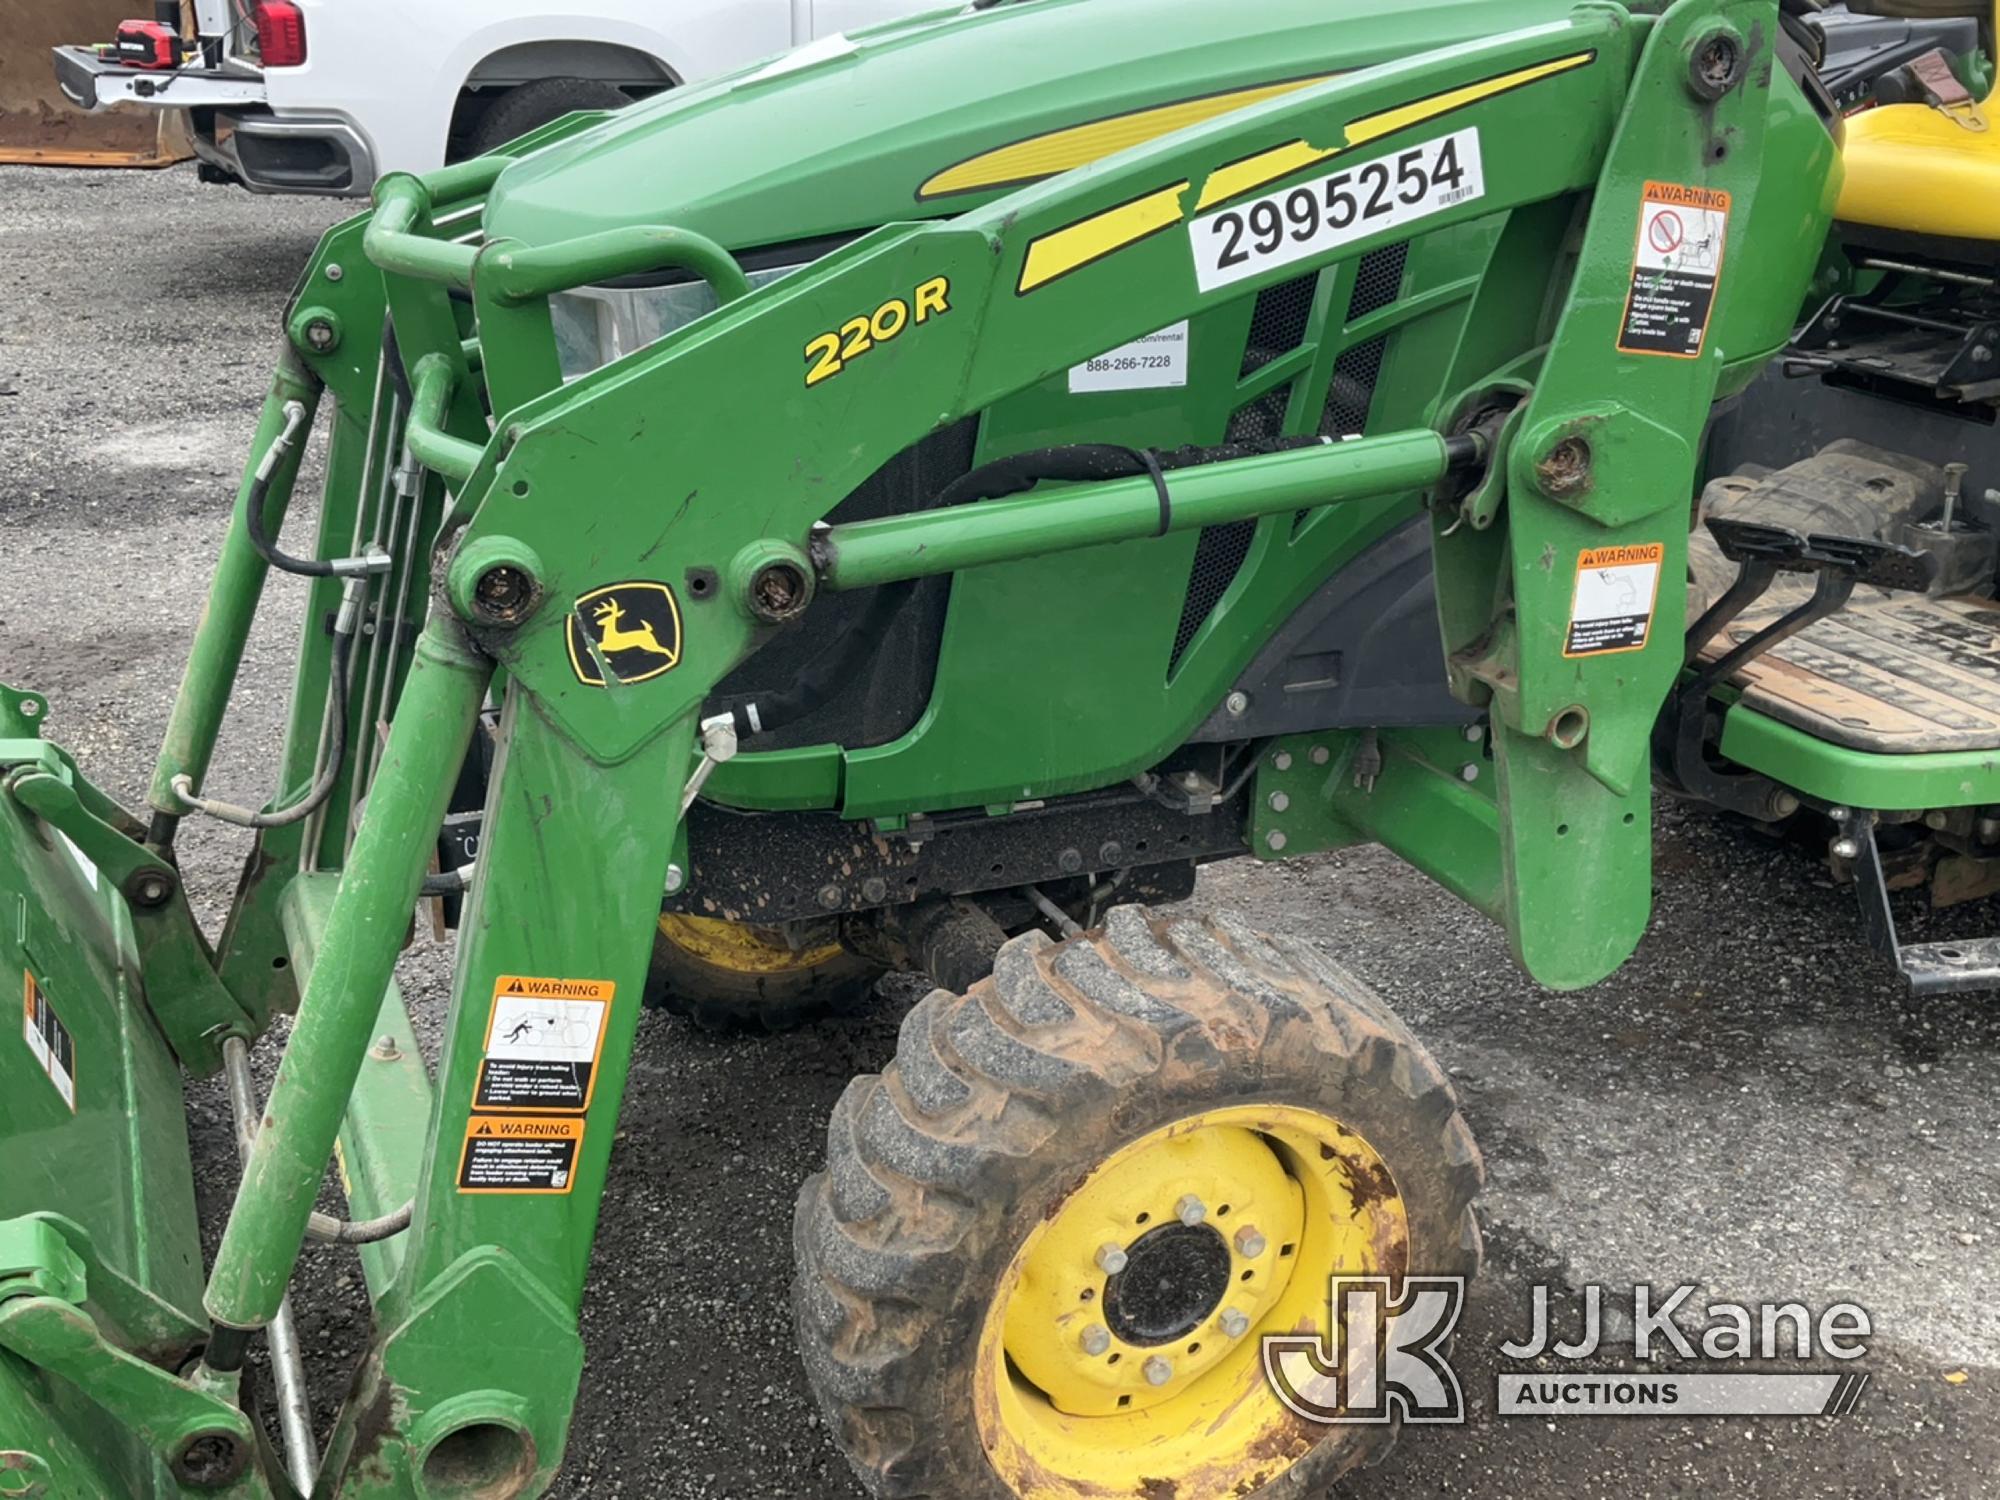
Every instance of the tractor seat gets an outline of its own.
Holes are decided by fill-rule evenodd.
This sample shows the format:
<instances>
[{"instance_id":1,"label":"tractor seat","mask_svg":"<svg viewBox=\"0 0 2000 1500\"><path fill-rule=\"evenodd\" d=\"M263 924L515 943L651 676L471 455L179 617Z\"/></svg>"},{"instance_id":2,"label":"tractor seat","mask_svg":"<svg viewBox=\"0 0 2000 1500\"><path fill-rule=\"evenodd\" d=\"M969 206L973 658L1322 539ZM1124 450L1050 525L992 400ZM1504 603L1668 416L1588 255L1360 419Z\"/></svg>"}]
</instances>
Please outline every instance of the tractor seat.
<instances>
[{"instance_id":1,"label":"tractor seat","mask_svg":"<svg viewBox=\"0 0 2000 1500\"><path fill-rule=\"evenodd\" d=\"M1907 233L2000 242L2000 116L1987 101L1979 106L1979 116L1989 124L1986 130L1970 130L1945 113L1926 104L1894 104L1866 111L1847 120L1844 156L1846 177L1836 216L1841 222Z\"/></svg>"}]
</instances>

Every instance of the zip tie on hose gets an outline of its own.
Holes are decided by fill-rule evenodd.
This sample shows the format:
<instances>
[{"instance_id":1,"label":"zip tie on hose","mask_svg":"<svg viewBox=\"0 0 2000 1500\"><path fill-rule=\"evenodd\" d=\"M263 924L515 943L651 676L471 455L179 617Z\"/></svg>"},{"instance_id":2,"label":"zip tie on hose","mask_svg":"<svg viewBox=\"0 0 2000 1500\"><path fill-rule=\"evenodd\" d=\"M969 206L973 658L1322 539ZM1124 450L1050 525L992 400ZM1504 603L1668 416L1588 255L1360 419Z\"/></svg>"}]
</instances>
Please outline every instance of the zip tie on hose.
<instances>
[{"instance_id":1,"label":"zip tie on hose","mask_svg":"<svg viewBox=\"0 0 2000 1500\"><path fill-rule=\"evenodd\" d=\"M263 453L244 497L243 512L246 533L255 551L271 566L288 573L308 577L363 577L387 571L393 562L391 555L371 540L362 556L331 559L302 558L283 552L269 534L265 512L272 478L280 463L291 453L309 417L303 403L293 399L284 405L284 426Z\"/></svg>"},{"instance_id":2,"label":"zip tie on hose","mask_svg":"<svg viewBox=\"0 0 2000 1500\"><path fill-rule=\"evenodd\" d=\"M360 577L348 577L335 621L330 674L333 700L329 708L329 741L323 766L313 785L300 800L288 807L267 813L196 795L191 774L176 774L170 784L176 797L189 808L234 825L254 829L278 828L302 821L322 805L337 785L346 753L352 653L365 579Z\"/></svg>"}]
</instances>

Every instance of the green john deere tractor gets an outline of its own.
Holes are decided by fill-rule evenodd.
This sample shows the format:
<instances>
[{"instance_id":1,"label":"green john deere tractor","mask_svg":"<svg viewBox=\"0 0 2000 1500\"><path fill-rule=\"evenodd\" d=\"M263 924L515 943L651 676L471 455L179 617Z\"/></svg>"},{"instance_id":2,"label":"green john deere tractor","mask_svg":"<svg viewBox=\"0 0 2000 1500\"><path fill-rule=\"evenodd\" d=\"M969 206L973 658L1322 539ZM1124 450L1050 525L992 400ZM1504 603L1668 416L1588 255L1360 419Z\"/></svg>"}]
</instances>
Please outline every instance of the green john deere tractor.
<instances>
[{"instance_id":1,"label":"green john deere tractor","mask_svg":"<svg viewBox=\"0 0 2000 1500\"><path fill-rule=\"evenodd\" d=\"M2000 872L2000 694L1994 602L2000 132L1987 129L1994 16L1973 4L1555 0L974 1L605 117L570 117L479 161L379 183L373 213L330 231L306 268L145 810L116 806L41 729L58 712L31 690L0 697L0 951L24 993L20 1036L0 1039L0 1495L486 1499L541 1493L560 1465L582 1358L576 1316L642 996L718 1022L775 1025L839 1005L890 966L933 977L886 1072L853 1081L796 1211L798 1340L831 1432L873 1494L979 1500L1311 1495L1389 1442L1395 1423L1309 1420L1267 1375L1264 1333L1328 1334L1334 1278L1470 1275L1481 1162L1442 1073L1379 1000L1313 948L1165 915L1203 861L1383 843L1502 925L1526 971L1550 987L1590 986L1624 962L1648 920L1654 787L1798 833L1855 881L1868 935L1918 994L2000 981L2000 942L1900 945L1888 888L1962 900ZM235 806L206 777L252 617L267 586L309 595L290 720L269 801ZM374 1331L321 1452L285 1292L308 1237L359 1243ZM217 1255L201 1263L180 1079L221 1071L239 1110L246 1168ZM457 925L455 983L441 1054L425 1065L391 974L420 902ZM206 815L260 830L225 926L199 932L181 892L176 829ZM312 423L329 437L316 535L282 525ZM255 1102L247 1049L292 1014L270 1100ZM244 1354L267 1336L276 1404L253 1401ZM331 1162L350 1216L313 1212Z\"/></svg>"}]
</instances>

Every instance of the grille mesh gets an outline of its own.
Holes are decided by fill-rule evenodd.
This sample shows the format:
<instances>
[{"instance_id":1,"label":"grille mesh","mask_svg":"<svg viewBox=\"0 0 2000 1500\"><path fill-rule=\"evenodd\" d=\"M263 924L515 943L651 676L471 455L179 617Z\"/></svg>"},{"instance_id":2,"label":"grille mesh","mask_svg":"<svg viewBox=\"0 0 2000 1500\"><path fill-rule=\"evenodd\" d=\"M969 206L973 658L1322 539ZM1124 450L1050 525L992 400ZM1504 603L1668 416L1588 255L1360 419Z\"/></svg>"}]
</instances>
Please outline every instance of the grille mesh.
<instances>
[{"instance_id":1,"label":"grille mesh","mask_svg":"<svg viewBox=\"0 0 2000 1500\"><path fill-rule=\"evenodd\" d=\"M1379 248L1363 257L1358 267L1348 313L1349 322L1393 304L1399 297L1408 255L1408 241Z\"/></svg>"},{"instance_id":2,"label":"grille mesh","mask_svg":"<svg viewBox=\"0 0 2000 1500\"><path fill-rule=\"evenodd\" d=\"M1168 665L1168 674L1171 678L1193 637L1232 583L1248 554L1258 523L1251 519L1202 528L1190 572L1189 584Z\"/></svg>"},{"instance_id":3,"label":"grille mesh","mask_svg":"<svg viewBox=\"0 0 2000 1500\"><path fill-rule=\"evenodd\" d=\"M1266 288L1257 296L1241 366L1240 374L1246 376L1277 358L1298 348L1304 342L1320 272L1311 272L1294 279Z\"/></svg>"},{"instance_id":4,"label":"grille mesh","mask_svg":"<svg viewBox=\"0 0 2000 1500\"><path fill-rule=\"evenodd\" d=\"M1258 523L1242 520L1201 530L1167 671L1171 678L1196 633L1227 591L1247 557ZM1303 343L1320 272L1314 272L1265 289L1257 297L1240 372L1246 376ZM1365 431L1387 344L1387 336L1379 336L1347 349L1337 359L1318 429L1325 436L1343 437ZM1401 294L1409 247L1406 241L1370 252L1358 264L1346 316L1349 323L1393 304ZM1292 385L1285 384L1234 411L1225 436L1230 443L1282 437ZM1294 515L1294 531L1310 513L1303 509Z\"/></svg>"},{"instance_id":5,"label":"grille mesh","mask_svg":"<svg viewBox=\"0 0 2000 1500\"><path fill-rule=\"evenodd\" d=\"M1281 437L1292 386L1288 383L1275 388L1253 401L1237 409L1232 415L1226 430L1226 441L1234 443Z\"/></svg>"}]
</instances>

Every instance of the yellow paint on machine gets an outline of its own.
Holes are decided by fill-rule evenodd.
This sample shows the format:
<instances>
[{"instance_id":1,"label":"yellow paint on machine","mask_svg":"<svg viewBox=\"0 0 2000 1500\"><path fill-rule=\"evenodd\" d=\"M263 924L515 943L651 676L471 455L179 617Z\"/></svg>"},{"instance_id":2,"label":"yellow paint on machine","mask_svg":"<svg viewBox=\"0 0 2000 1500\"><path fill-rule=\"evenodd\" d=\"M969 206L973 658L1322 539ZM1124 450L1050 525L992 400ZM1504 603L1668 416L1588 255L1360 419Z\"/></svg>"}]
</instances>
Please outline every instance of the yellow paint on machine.
<instances>
[{"instance_id":1,"label":"yellow paint on machine","mask_svg":"<svg viewBox=\"0 0 2000 1500\"><path fill-rule=\"evenodd\" d=\"M1017 289L1025 293L1182 221L1181 196L1190 187L1189 181L1184 180L1057 230L1030 243Z\"/></svg>"},{"instance_id":2,"label":"yellow paint on machine","mask_svg":"<svg viewBox=\"0 0 2000 1500\"><path fill-rule=\"evenodd\" d=\"M1318 147L1299 139L1222 166L1208 176L1194 208L1200 212L1356 147L1512 90L1591 64L1596 52L1583 52L1524 68L1357 119L1346 126L1342 146ZM1024 294L1184 220L1181 196L1191 184L1184 180L1041 236L1029 245L1016 289ZM954 179L953 175L1060 136L1078 136L1066 145L1080 152L1083 143L1113 139L1077 134L1118 122L1102 121L977 157L929 180L918 196L1016 180L995 175L977 182ZM1170 130L1259 101L1235 95L1219 95L1187 105L1236 101L1165 127ZM1264 99L1337 75L1327 74L1264 90ZM1073 155L1058 171L1097 159L1096 155ZM1111 151L1152 137L1143 135L1104 147Z\"/></svg>"},{"instance_id":3,"label":"yellow paint on machine","mask_svg":"<svg viewBox=\"0 0 2000 1500\"><path fill-rule=\"evenodd\" d=\"M976 155L932 176L918 189L918 200L998 187L1020 185L1064 172L1181 129L1334 78L1338 73L1322 74L1239 89L1139 110L1056 130Z\"/></svg>"},{"instance_id":4,"label":"yellow paint on machine","mask_svg":"<svg viewBox=\"0 0 2000 1500\"><path fill-rule=\"evenodd\" d=\"M1207 180L1195 209L1201 211L1276 181L1306 167L1391 134L1523 86L1590 64L1596 53L1588 51L1519 70L1358 119L1346 126L1343 146L1319 149L1304 141L1295 141L1218 168Z\"/></svg>"}]
</instances>

